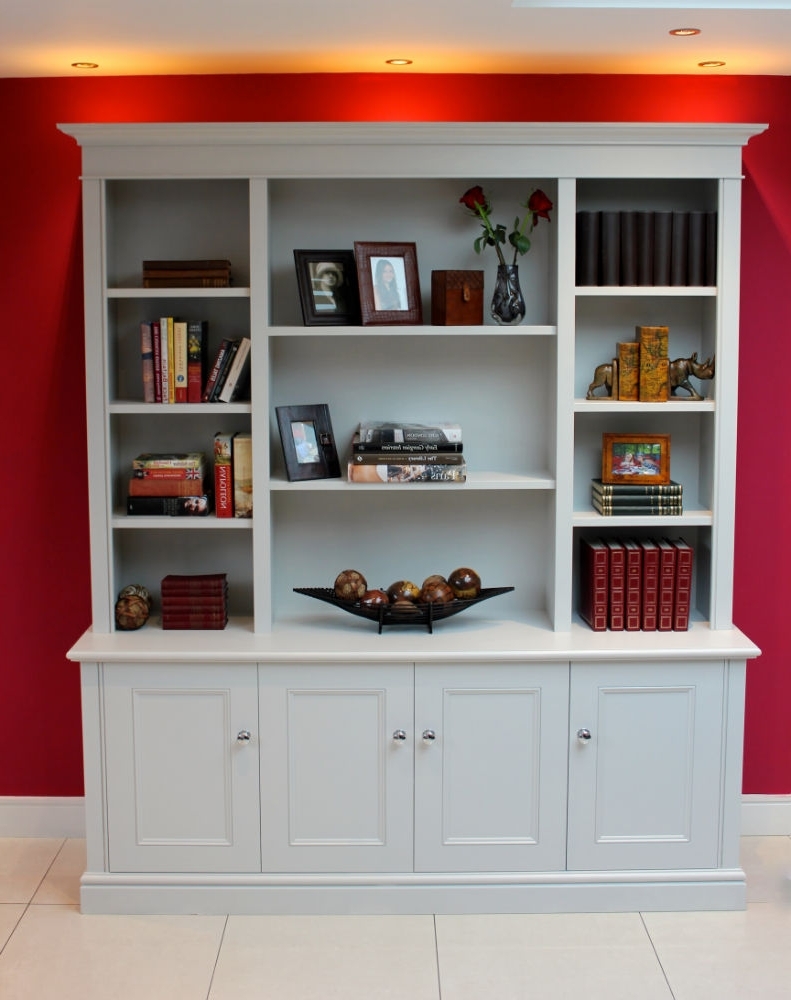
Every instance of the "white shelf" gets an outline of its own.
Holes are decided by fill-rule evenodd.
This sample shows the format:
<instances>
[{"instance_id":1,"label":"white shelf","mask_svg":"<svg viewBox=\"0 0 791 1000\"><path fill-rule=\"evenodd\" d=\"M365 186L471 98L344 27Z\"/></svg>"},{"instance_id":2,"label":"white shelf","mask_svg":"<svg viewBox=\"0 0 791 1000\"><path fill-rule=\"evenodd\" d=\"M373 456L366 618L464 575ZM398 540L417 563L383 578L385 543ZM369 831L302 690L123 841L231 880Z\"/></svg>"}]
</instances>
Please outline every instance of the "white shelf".
<instances>
[{"instance_id":1,"label":"white shelf","mask_svg":"<svg viewBox=\"0 0 791 1000\"><path fill-rule=\"evenodd\" d=\"M716 297L718 293L716 286L577 286L574 293L578 297L609 297L613 298L630 297Z\"/></svg>"},{"instance_id":2,"label":"white shelf","mask_svg":"<svg viewBox=\"0 0 791 1000\"><path fill-rule=\"evenodd\" d=\"M246 287L196 288L189 287L145 288L140 287L128 288L122 288L115 287L106 289L107 299L171 299L175 298L194 299L251 298L251 289Z\"/></svg>"}]
</instances>

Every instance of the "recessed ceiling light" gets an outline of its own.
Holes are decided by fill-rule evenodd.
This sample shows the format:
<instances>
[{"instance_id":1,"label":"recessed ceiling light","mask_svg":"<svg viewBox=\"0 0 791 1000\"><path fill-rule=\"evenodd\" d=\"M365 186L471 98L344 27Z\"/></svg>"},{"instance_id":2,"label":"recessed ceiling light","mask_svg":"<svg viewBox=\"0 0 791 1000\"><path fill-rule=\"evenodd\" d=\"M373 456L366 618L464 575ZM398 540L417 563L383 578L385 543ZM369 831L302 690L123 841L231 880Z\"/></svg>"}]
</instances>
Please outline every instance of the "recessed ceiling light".
<instances>
[{"instance_id":1,"label":"recessed ceiling light","mask_svg":"<svg viewBox=\"0 0 791 1000\"><path fill-rule=\"evenodd\" d=\"M702 30L695 28L677 28L669 31L670 35L681 37L691 36L700 34Z\"/></svg>"},{"instance_id":2,"label":"recessed ceiling light","mask_svg":"<svg viewBox=\"0 0 791 1000\"><path fill-rule=\"evenodd\" d=\"M721 67L726 65L725 61L710 60L708 61L699 62L698 65L701 68L716 68Z\"/></svg>"},{"instance_id":3,"label":"recessed ceiling light","mask_svg":"<svg viewBox=\"0 0 791 1000\"><path fill-rule=\"evenodd\" d=\"M387 59L386 62L388 65L399 66L412 65L412 59L399 58Z\"/></svg>"},{"instance_id":4,"label":"recessed ceiling light","mask_svg":"<svg viewBox=\"0 0 791 1000\"><path fill-rule=\"evenodd\" d=\"M94 69L99 68L99 64L92 62L79 61L81 62L75 62L70 65L74 68L81 69Z\"/></svg>"}]
</instances>

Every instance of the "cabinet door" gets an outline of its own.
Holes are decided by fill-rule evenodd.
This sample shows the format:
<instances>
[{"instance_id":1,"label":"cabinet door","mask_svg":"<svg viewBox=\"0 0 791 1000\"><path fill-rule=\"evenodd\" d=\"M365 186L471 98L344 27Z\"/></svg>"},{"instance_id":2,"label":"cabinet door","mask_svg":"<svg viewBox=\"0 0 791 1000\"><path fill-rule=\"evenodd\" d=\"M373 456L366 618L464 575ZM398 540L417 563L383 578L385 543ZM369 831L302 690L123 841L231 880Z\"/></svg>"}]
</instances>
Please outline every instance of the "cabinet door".
<instances>
[{"instance_id":1,"label":"cabinet door","mask_svg":"<svg viewBox=\"0 0 791 1000\"><path fill-rule=\"evenodd\" d=\"M260 871L260 859L256 698L257 678L255 665L111 665L103 668L106 787L110 871L163 871L208 872Z\"/></svg>"},{"instance_id":2,"label":"cabinet door","mask_svg":"<svg viewBox=\"0 0 791 1000\"><path fill-rule=\"evenodd\" d=\"M565 864L568 674L568 664L476 664L458 666L418 665L416 672L415 847L416 871L530 871L563 869Z\"/></svg>"},{"instance_id":3,"label":"cabinet door","mask_svg":"<svg viewBox=\"0 0 791 1000\"><path fill-rule=\"evenodd\" d=\"M572 665L570 727L568 868L574 870L710 868L717 867L724 757L723 738L724 664L676 661L671 663L641 663Z\"/></svg>"},{"instance_id":4,"label":"cabinet door","mask_svg":"<svg viewBox=\"0 0 791 1000\"><path fill-rule=\"evenodd\" d=\"M325 665L261 666L260 691L261 775L263 867L265 871L339 872L412 870L413 668L409 665L360 664L351 666Z\"/></svg>"}]
</instances>

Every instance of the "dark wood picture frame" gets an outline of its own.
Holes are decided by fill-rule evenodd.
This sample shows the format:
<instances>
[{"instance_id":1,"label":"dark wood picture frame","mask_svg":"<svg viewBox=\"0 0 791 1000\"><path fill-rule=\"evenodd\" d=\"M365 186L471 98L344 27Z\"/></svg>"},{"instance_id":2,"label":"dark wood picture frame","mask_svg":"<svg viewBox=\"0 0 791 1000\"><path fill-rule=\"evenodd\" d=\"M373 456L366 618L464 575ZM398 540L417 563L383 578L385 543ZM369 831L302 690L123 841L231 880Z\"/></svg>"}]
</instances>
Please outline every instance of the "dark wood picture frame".
<instances>
[{"instance_id":1,"label":"dark wood picture frame","mask_svg":"<svg viewBox=\"0 0 791 1000\"><path fill-rule=\"evenodd\" d=\"M362 320L362 325L422 324L422 304L417 265L416 243L383 242L379 243L355 241L354 247ZM386 281L388 266L394 273L393 282Z\"/></svg>"},{"instance_id":2,"label":"dark wood picture frame","mask_svg":"<svg viewBox=\"0 0 791 1000\"><path fill-rule=\"evenodd\" d=\"M340 478L341 472L330 417L328 404L304 405L275 407L288 480L299 481L333 478Z\"/></svg>"},{"instance_id":3,"label":"dark wood picture frame","mask_svg":"<svg viewBox=\"0 0 791 1000\"><path fill-rule=\"evenodd\" d=\"M604 433L602 443L602 481L607 484L630 483L657 484L667 484L670 480L670 435L645 433L628 434Z\"/></svg>"},{"instance_id":4,"label":"dark wood picture frame","mask_svg":"<svg viewBox=\"0 0 791 1000\"><path fill-rule=\"evenodd\" d=\"M360 304L355 256L352 250L312 250L294 249L294 257L304 326L341 325L360 325Z\"/></svg>"}]
</instances>

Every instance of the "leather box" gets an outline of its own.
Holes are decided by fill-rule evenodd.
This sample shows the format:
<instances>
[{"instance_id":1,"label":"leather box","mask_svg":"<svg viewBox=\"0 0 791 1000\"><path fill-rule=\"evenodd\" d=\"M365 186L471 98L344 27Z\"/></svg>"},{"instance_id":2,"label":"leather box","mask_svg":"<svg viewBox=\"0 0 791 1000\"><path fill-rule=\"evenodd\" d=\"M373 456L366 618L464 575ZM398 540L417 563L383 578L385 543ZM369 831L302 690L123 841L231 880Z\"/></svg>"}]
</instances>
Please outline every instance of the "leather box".
<instances>
[{"instance_id":1,"label":"leather box","mask_svg":"<svg viewBox=\"0 0 791 1000\"><path fill-rule=\"evenodd\" d=\"M431 299L431 321L433 325L481 325L483 321L483 304L484 272L480 270L436 270L432 272Z\"/></svg>"}]
</instances>

